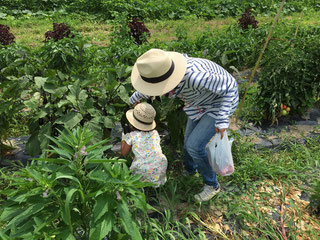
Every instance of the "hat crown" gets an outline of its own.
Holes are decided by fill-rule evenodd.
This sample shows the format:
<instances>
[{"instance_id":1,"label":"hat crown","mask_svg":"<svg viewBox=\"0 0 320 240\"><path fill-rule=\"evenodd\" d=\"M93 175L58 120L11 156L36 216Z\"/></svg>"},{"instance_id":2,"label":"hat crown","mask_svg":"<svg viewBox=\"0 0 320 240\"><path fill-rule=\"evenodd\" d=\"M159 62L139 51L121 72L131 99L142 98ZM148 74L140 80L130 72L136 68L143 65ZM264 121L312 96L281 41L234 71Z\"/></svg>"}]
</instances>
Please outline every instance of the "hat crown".
<instances>
[{"instance_id":1,"label":"hat crown","mask_svg":"<svg viewBox=\"0 0 320 240\"><path fill-rule=\"evenodd\" d=\"M140 121L146 123L152 123L154 120L156 113L156 112L152 106L150 104L143 102L144 103L137 104L134 108L133 113L135 118Z\"/></svg>"},{"instance_id":2,"label":"hat crown","mask_svg":"<svg viewBox=\"0 0 320 240\"><path fill-rule=\"evenodd\" d=\"M162 50L158 49L151 49L139 57L136 62L137 68L139 72L140 75L144 77L151 78L159 77L166 73L170 68L172 64L172 60L169 54Z\"/></svg>"}]
</instances>

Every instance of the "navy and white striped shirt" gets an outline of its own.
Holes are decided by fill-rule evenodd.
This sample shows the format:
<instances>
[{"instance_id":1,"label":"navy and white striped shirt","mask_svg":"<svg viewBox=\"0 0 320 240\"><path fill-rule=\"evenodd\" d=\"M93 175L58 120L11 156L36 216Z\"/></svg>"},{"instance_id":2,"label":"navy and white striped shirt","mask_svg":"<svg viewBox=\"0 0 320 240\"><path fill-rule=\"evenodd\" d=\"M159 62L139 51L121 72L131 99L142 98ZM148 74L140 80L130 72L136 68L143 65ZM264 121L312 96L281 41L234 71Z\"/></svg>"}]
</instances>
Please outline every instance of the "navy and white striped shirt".
<instances>
[{"instance_id":1,"label":"navy and white striped shirt","mask_svg":"<svg viewBox=\"0 0 320 240\"><path fill-rule=\"evenodd\" d=\"M189 118L193 120L198 120L205 114L207 114L216 120L216 127L221 128L229 128L229 118L235 111L239 100L237 83L233 76L220 66L217 64L209 60L200 58L194 58L184 55L187 60L187 70L182 80L174 90L170 92L170 97L179 97L186 103L184 110ZM137 91L130 97L130 103L133 104L137 102L141 99L146 99L150 97Z\"/></svg>"}]
</instances>

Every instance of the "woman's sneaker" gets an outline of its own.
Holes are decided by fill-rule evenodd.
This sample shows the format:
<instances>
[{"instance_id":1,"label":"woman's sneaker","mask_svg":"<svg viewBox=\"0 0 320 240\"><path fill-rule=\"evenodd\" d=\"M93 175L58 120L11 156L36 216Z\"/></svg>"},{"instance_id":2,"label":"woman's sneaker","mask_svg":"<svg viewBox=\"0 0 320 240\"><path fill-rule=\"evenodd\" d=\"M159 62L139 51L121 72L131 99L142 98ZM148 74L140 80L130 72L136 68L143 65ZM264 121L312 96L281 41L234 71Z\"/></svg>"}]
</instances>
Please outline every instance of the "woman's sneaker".
<instances>
[{"instance_id":1,"label":"woman's sneaker","mask_svg":"<svg viewBox=\"0 0 320 240\"><path fill-rule=\"evenodd\" d=\"M219 184L217 188L212 187L214 186L205 185L203 191L200 193L195 195L194 198L195 196L196 201L200 202L207 201L211 199L213 197L219 192L220 192L220 186Z\"/></svg>"}]
</instances>

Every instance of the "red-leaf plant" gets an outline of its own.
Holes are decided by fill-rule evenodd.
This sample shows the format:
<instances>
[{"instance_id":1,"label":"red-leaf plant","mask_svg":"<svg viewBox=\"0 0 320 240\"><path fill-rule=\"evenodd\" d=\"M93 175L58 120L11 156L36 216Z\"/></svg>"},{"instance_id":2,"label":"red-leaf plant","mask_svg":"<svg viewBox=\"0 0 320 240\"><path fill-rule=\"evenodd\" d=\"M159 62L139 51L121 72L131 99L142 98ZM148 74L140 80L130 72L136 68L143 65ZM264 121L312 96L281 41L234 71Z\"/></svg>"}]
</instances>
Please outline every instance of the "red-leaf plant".
<instances>
[{"instance_id":1,"label":"red-leaf plant","mask_svg":"<svg viewBox=\"0 0 320 240\"><path fill-rule=\"evenodd\" d=\"M251 15L251 9L249 8L248 7L244 13L243 13L241 18L239 20L238 18L238 23L243 30L248 29L248 26L251 25L254 29L258 27L258 21L256 21L255 17Z\"/></svg>"},{"instance_id":2,"label":"red-leaf plant","mask_svg":"<svg viewBox=\"0 0 320 240\"><path fill-rule=\"evenodd\" d=\"M15 37L11 32L10 34L10 30L9 26L4 25L0 24L0 43L3 45L8 45L14 42Z\"/></svg>"},{"instance_id":3,"label":"red-leaf plant","mask_svg":"<svg viewBox=\"0 0 320 240\"><path fill-rule=\"evenodd\" d=\"M132 37L134 38L136 43L140 45L145 41L147 40L143 38L143 34L146 33L148 37L149 35L150 37L150 32L147 28L143 22L139 21L139 19L137 18L132 18L132 19L128 24L129 27L131 32Z\"/></svg>"},{"instance_id":4,"label":"red-leaf plant","mask_svg":"<svg viewBox=\"0 0 320 240\"><path fill-rule=\"evenodd\" d=\"M74 37L74 35L70 35L71 33L70 27L67 24L63 23L57 24L59 23L53 23L53 31L49 31L45 33L45 42L50 41L48 40L53 39L55 42L66 37Z\"/></svg>"}]
</instances>

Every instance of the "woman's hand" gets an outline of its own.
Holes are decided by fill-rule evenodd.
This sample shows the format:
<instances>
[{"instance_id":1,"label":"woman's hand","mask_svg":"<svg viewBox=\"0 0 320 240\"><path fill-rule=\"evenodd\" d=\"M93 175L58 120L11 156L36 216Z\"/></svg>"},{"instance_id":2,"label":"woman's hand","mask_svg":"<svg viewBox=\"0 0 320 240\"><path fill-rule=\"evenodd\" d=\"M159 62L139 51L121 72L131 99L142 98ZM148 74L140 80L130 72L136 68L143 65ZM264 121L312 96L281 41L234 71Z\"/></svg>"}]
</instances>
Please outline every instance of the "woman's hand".
<instances>
[{"instance_id":1,"label":"woman's hand","mask_svg":"<svg viewBox=\"0 0 320 240\"><path fill-rule=\"evenodd\" d=\"M220 129L216 127L216 133L220 133L221 137L221 139L223 139L224 133L224 132L226 129L227 128L222 128Z\"/></svg>"}]
</instances>

